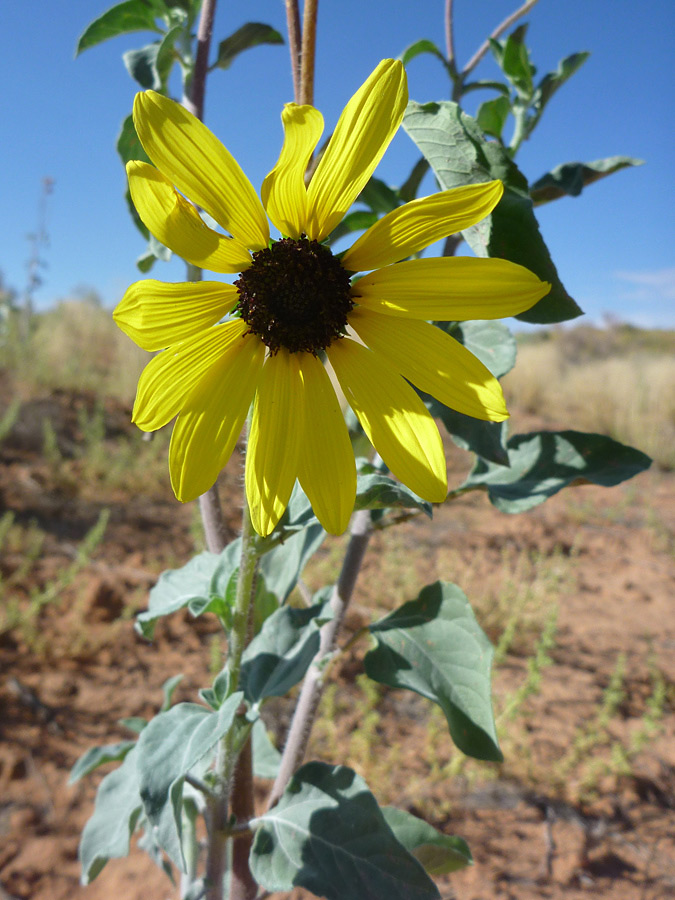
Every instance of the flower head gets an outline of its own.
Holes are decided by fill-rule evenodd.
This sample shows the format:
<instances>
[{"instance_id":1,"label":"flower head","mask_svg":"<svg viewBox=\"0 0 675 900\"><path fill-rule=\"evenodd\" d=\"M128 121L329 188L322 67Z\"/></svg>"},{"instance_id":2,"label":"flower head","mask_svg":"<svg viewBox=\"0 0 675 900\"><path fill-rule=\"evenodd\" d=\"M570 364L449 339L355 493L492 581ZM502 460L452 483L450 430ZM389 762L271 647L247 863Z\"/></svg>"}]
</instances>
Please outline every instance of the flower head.
<instances>
[{"instance_id":1,"label":"flower head","mask_svg":"<svg viewBox=\"0 0 675 900\"><path fill-rule=\"evenodd\" d=\"M402 261L439 239L470 226L490 213L503 193L500 181L457 188L407 203L381 218L339 258L323 243L358 197L401 123L407 100L406 75L400 61L384 60L347 104L308 186L304 175L324 128L321 114L314 107L287 104L282 114L285 137L278 163L263 182L260 200L236 161L205 126L178 104L150 90L136 96L133 123L152 164L128 163L130 192L141 219L158 240L192 264L219 273L240 273L233 285L213 280L172 285L148 279L131 285L114 313L117 323L141 348L161 352L147 364L140 379L132 418L143 431L157 430L177 416L168 453L172 485L179 500L191 500L210 488L233 451L252 403L253 409L245 472L246 490L254 526L261 535L270 534L283 514L297 478L326 530L339 534L346 528L354 503L356 484L355 461L339 401L326 368L330 368L370 440L393 474L423 498L440 503L447 494L446 464L438 428L411 384L452 408L482 419L499 421L508 417L499 383L469 351L427 320L494 318L522 313L548 292L549 286L523 267L500 259L426 258ZM212 216L227 235L208 227L187 198ZM283 238L270 242L268 216Z\"/></svg>"}]
</instances>

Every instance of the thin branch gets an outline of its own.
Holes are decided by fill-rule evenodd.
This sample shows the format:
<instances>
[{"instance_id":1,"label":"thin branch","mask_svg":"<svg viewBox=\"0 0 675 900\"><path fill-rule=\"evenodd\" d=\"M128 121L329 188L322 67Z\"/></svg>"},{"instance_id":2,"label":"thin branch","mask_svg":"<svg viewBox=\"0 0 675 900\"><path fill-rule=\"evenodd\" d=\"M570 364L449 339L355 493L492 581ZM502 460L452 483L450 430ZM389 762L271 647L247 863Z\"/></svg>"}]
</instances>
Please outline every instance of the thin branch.
<instances>
[{"instance_id":1,"label":"thin branch","mask_svg":"<svg viewBox=\"0 0 675 900\"><path fill-rule=\"evenodd\" d=\"M300 104L314 105L314 77L318 0L305 0L302 28L301 74Z\"/></svg>"},{"instance_id":2,"label":"thin branch","mask_svg":"<svg viewBox=\"0 0 675 900\"><path fill-rule=\"evenodd\" d=\"M362 510L355 513L352 520L351 534L339 578L333 590L330 601L333 617L321 627L319 649L305 677L295 710L282 756L279 771L268 800L268 810L278 801L292 775L302 762L323 690L326 664L334 652L338 633L347 610L371 535L371 516L369 510Z\"/></svg>"},{"instance_id":3,"label":"thin branch","mask_svg":"<svg viewBox=\"0 0 675 900\"><path fill-rule=\"evenodd\" d=\"M301 49L302 35L298 0L286 0L286 9L288 37L294 93L294 99L296 103L300 103L301 83L301 63L302 53Z\"/></svg>"},{"instance_id":4,"label":"thin branch","mask_svg":"<svg viewBox=\"0 0 675 900\"><path fill-rule=\"evenodd\" d=\"M456 71L453 22L453 0L446 0L445 7L445 25L446 51L448 64L452 71Z\"/></svg>"},{"instance_id":5,"label":"thin branch","mask_svg":"<svg viewBox=\"0 0 675 900\"><path fill-rule=\"evenodd\" d=\"M197 50L189 100L190 110L198 119L203 120L204 114L205 89L208 66L208 60L217 0L203 0L197 35Z\"/></svg>"},{"instance_id":6,"label":"thin branch","mask_svg":"<svg viewBox=\"0 0 675 900\"><path fill-rule=\"evenodd\" d=\"M539 0L528 0L524 4L505 19L490 35L490 39L496 40L512 25L519 19L528 13ZM462 77L466 77L478 64L490 49L489 40L486 40L479 48L474 55L466 65L461 73Z\"/></svg>"},{"instance_id":7,"label":"thin branch","mask_svg":"<svg viewBox=\"0 0 675 900\"><path fill-rule=\"evenodd\" d=\"M223 514L217 487L215 485L199 498L199 506L208 550L213 553L220 553L228 543L228 531Z\"/></svg>"},{"instance_id":8,"label":"thin branch","mask_svg":"<svg viewBox=\"0 0 675 900\"><path fill-rule=\"evenodd\" d=\"M210 786L197 777L188 773L184 776L184 780L194 788L202 793L206 798L213 797L213 792Z\"/></svg>"}]
</instances>

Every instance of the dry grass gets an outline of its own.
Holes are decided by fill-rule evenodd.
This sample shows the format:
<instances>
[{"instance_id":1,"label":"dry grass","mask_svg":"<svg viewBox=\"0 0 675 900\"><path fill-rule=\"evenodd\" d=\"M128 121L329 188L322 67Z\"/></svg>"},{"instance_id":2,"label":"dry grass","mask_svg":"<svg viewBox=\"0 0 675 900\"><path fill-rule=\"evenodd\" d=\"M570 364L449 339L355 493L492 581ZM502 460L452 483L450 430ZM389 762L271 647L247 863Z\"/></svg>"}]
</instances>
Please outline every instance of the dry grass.
<instances>
[{"instance_id":1,"label":"dry grass","mask_svg":"<svg viewBox=\"0 0 675 900\"><path fill-rule=\"evenodd\" d=\"M507 401L511 407L542 416L566 427L584 431L596 431L633 446L650 455L658 465L667 470L675 469L675 346L672 333L628 332L628 339L623 338L624 326L612 329L579 328L569 332L554 333L520 344L517 366L503 379Z\"/></svg>"},{"instance_id":2,"label":"dry grass","mask_svg":"<svg viewBox=\"0 0 675 900\"><path fill-rule=\"evenodd\" d=\"M11 371L17 385L30 395L31 389L38 387L86 390L91 390L101 397L110 396L129 401L134 397L138 375L150 356L139 348L115 326L110 311L93 300L70 300L61 301L54 309L34 317L33 326L27 344L21 340L16 322L8 322L0 347L0 366Z\"/></svg>"}]
</instances>

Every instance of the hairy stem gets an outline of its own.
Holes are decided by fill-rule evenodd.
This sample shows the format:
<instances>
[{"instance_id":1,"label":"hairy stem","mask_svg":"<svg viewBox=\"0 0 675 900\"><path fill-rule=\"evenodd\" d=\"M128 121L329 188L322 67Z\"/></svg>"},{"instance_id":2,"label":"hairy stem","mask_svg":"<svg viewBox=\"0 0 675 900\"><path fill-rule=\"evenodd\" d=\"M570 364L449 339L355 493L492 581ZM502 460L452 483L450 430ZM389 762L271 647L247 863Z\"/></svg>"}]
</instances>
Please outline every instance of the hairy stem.
<instances>
[{"instance_id":1,"label":"hairy stem","mask_svg":"<svg viewBox=\"0 0 675 900\"><path fill-rule=\"evenodd\" d=\"M512 25L519 19L528 13L539 0L528 0L524 4L503 20L494 30L490 35L490 39L496 40ZM480 62L490 49L489 40L486 40L478 49L472 58L471 58L462 71L462 77L466 77Z\"/></svg>"},{"instance_id":2,"label":"hairy stem","mask_svg":"<svg viewBox=\"0 0 675 900\"><path fill-rule=\"evenodd\" d=\"M301 65L302 53L301 49L302 35L298 0L286 0L285 7L286 5L287 26L292 78L294 91L294 101L299 104L301 91Z\"/></svg>"},{"instance_id":3,"label":"hairy stem","mask_svg":"<svg viewBox=\"0 0 675 900\"><path fill-rule=\"evenodd\" d=\"M192 75L190 89L184 101L184 105L200 120L204 118L204 110L206 79L208 68L208 60L217 0L203 0L197 34L197 49L194 68Z\"/></svg>"},{"instance_id":4,"label":"hairy stem","mask_svg":"<svg viewBox=\"0 0 675 900\"><path fill-rule=\"evenodd\" d=\"M456 72L455 52L454 43L453 0L445 0L445 30L446 48L447 62L452 72Z\"/></svg>"},{"instance_id":5,"label":"hairy stem","mask_svg":"<svg viewBox=\"0 0 675 900\"><path fill-rule=\"evenodd\" d=\"M229 803L233 780L237 775L246 782L248 772L244 770L235 771L240 748L237 741L243 724L239 713L245 713L243 708L238 714L232 726L219 744L215 773L217 781L217 793L209 808L209 837L206 870L206 900L222 900L227 851ZM231 696L238 688L242 656L247 639L250 608L254 597L258 560L255 534L251 521L248 506L244 495L241 553L232 625L230 633L226 669L229 677L227 695ZM248 900L250 893L235 893L235 888L248 891L247 882L240 870L240 877L236 885L233 877L231 900ZM243 795L247 785L239 792L238 803L252 806L252 783L249 778L248 789L251 796L244 801Z\"/></svg>"},{"instance_id":6,"label":"hairy stem","mask_svg":"<svg viewBox=\"0 0 675 900\"><path fill-rule=\"evenodd\" d=\"M316 35L318 0L305 0L302 28L301 71L300 97L299 104L314 105L314 82Z\"/></svg>"},{"instance_id":7,"label":"hairy stem","mask_svg":"<svg viewBox=\"0 0 675 900\"><path fill-rule=\"evenodd\" d=\"M268 800L268 808L272 807L280 798L291 777L303 760L323 690L325 666L335 649L337 636L350 602L371 534L371 516L369 510L362 510L355 513L352 519L351 534L339 578L333 590L330 602L334 617L321 627L320 646L305 677L286 741L278 774Z\"/></svg>"}]
</instances>

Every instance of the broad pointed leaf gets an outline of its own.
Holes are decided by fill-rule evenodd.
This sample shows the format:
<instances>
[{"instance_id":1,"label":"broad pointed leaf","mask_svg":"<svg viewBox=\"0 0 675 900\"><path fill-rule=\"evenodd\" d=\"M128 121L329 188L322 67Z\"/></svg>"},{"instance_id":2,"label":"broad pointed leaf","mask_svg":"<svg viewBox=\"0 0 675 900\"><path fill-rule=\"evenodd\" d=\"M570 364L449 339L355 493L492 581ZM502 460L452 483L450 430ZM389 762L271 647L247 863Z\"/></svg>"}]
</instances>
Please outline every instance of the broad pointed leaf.
<instances>
[{"instance_id":1,"label":"broad pointed leaf","mask_svg":"<svg viewBox=\"0 0 675 900\"><path fill-rule=\"evenodd\" d=\"M140 793L146 815L155 829L155 835L160 846L180 868L184 869L181 841L182 824L181 811L184 776L200 764L204 770L210 762L209 755L230 727L243 696L239 691L226 700L217 712L195 704L181 703L156 716L140 734L135 752L138 770Z\"/></svg>"},{"instance_id":2,"label":"broad pointed leaf","mask_svg":"<svg viewBox=\"0 0 675 900\"><path fill-rule=\"evenodd\" d=\"M460 837L443 834L421 819L401 809L389 806L381 809L385 819L399 841L424 867L428 874L433 875L447 874L473 864L473 858L467 843Z\"/></svg>"},{"instance_id":3,"label":"broad pointed leaf","mask_svg":"<svg viewBox=\"0 0 675 900\"><path fill-rule=\"evenodd\" d=\"M126 740L115 743L93 747L82 754L70 771L68 785L73 784L100 766L112 761L121 762L135 745L136 740Z\"/></svg>"},{"instance_id":4,"label":"broad pointed leaf","mask_svg":"<svg viewBox=\"0 0 675 900\"><path fill-rule=\"evenodd\" d=\"M121 766L106 776L99 785L93 814L86 824L82 833L79 849L82 884L89 884L101 871L109 859L126 856L129 851L129 843L142 809L142 803L139 791L139 777L137 767L137 755L135 747L126 756Z\"/></svg>"},{"instance_id":5,"label":"broad pointed leaf","mask_svg":"<svg viewBox=\"0 0 675 900\"><path fill-rule=\"evenodd\" d=\"M392 687L410 689L437 703L445 714L453 741L462 752L478 759L501 761L503 757L498 745L491 702L490 673L493 650L491 644L478 624L466 596L456 585L439 581L425 587L415 600L408 602L386 617L369 627L378 645L364 659L366 673L374 680Z\"/></svg>"},{"instance_id":6,"label":"broad pointed leaf","mask_svg":"<svg viewBox=\"0 0 675 900\"><path fill-rule=\"evenodd\" d=\"M416 508L422 510L430 519L432 516L432 504L421 498L404 485L387 476L375 474L357 476L357 493L355 509Z\"/></svg>"},{"instance_id":7,"label":"broad pointed leaf","mask_svg":"<svg viewBox=\"0 0 675 900\"><path fill-rule=\"evenodd\" d=\"M257 719L253 726L251 735L253 758L253 771L255 776L259 778L272 779L276 778L281 759L281 755L272 742L262 719Z\"/></svg>"},{"instance_id":8,"label":"broad pointed leaf","mask_svg":"<svg viewBox=\"0 0 675 900\"><path fill-rule=\"evenodd\" d=\"M443 189L498 179L505 185L504 195L490 216L462 233L477 256L501 257L523 265L552 285L551 291L530 309L516 317L528 322L547 323L562 321L579 316L582 311L564 289L537 224L526 180L504 148L495 141L486 141L476 121L461 110L458 105L449 101L423 105L413 102L409 103L404 120L404 128L428 160Z\"/></svg>"},{"instance_id":9,"label":"broad pointed leaf","mask_svg":"<svg viewBox=\"0 0 675 900\"><path fill-rule=\"evenodd\" d=\"M305 609L298 609L288 606L281 607L266 620L261 630L244 651L240 683L246 697L252 704L271 696L282 696L303 678L319 647L319 626L331 616L326 606L320 603Z\"/></svg>"},{"instance_id":10,"label":"broad pointed leaf","mask_svg":"<svg viewBox=\"0 0 675 900\"><path fill-rule=\"evenodd\" d=\"M298 886L328 900L438 900L439 893L419 862L398 842L364 781L350 768L310 761L296 772L278 804L253 823L257 830L250 856L251 872L258 882L270 891L289 891Z\"/></svg>"},{"instance_id":11,"label":"broad pointed leaf","mask_svg":"<svg viewBox=\"0 0 675 900\"><path fill-rule=\"evenodd\" d=\"M623 156L613 156L585 163L575 162L561 164L532 184L530 190L530 195L535 205L541 205L565 196L578 196L584 188L597 181L625 168L642 165L644 161L640 159Z\"/></svg>"},{"instance_id":12,"label":"broad pointed leaf","mask_svg":"<svg viewBox=\"0 0 675 900\"><path fill-rule=\"evenodd\" d=\"M284 40L280 33L266 23L248 22L231 35L220 43L215 67L227 69L238 55L250 48L263 44L283 44Z\"/></svg>"},{"instance_id":13,"label":"broad pointed leaf","mask_svg":"<svg viewBox=\"0 0 675 900\"><path fill-rule=\"evenodd\" d=\"M651 459L640 451L622 444L606 436L573 431L545 432L516 435L508 441L509 468L493 465L484 460L478 460L467 480L457 491L480 489L487 490L491 502L500 510L511 513L518 513L534 507L565 487L576 484L591 483L609 487L620 483L649 468Z\"/></svg>"},{"instance_id":14,"label":"broad pointed leaf","mask_svg":"<svg viewBox=\"0 0 675 900\"><path fill-rule=\"evenodd\" d=\"M155 22L157 16L151 5L143 0L127 0L112 7L90 23L79 38L76 50L76 56L85 50L108 39L126 33L141 31L160 31Z\"/></svg>"}]
</instances>

